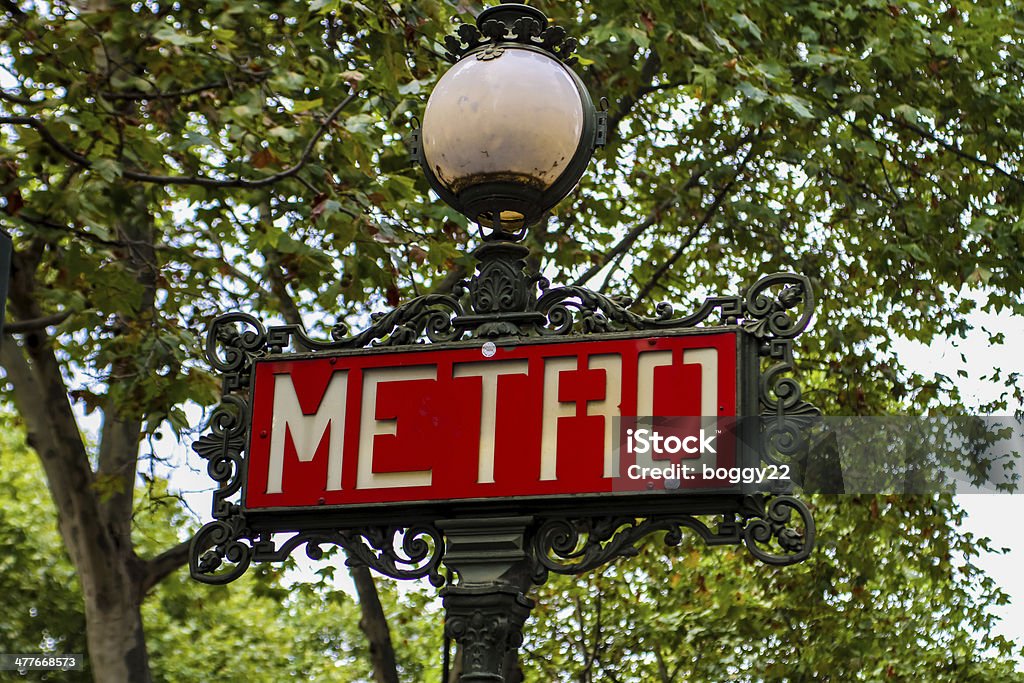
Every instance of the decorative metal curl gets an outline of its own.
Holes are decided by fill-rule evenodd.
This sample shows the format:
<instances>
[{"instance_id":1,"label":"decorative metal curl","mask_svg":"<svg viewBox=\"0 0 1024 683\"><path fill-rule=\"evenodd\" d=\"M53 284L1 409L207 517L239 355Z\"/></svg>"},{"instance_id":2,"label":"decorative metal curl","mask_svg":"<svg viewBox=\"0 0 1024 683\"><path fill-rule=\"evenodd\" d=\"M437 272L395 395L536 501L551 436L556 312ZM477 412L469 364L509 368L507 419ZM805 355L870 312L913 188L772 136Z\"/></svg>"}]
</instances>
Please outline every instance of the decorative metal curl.
<instances>
[{"instance_id":1,"label":"decorative metal curl","mask_svg":"<svg viewBox=\"0 0 1024 683\"><path fill-rule=\"evenodd\" d=\"M805 276L793 273L776 273L762 278L749 288L744 296L744 329L760 339L771 337L779 339L793 339L805 330L809 324L813 314L815 303L813 291L809 279ZM784 289L774 298L766 293L768 289L782 285ZM799 314L796 318L790 317L788 310L800 307Z\"/></svg>"},{"instance_id":2,"label":"decorative metal curl","mask_svg":"<svg viewBox=\"0 0 1024 683\"><path fill-rule=\"evenodd\" d=\"M684 527L692 530L708 545L738 544L741 540L738 527L725 518L714 532L700 519L691 515L650 516L643 519L625 516L611 517L593 517L576 519L558 518L549 519L542 523L533 537L532 543L536 562L532 578L537 585L544 583L549 572L560 574L577 574L592 570L619 557L630 557L639 554L638 544L650 533L665 531L664 544L673 547L680 544Z\"/></svg>"},{"instance_id":3,"label":"decorative metal curl","mask_svg":"<svg viewBox=\"0 0 1024 683\"><path fill-rule=\"evenodd\" d=\"M579 286L567 286L550 289L547 280L540 281L542 293L535 308L546 316L548 325L537 330L542 335L566 335L580 332L585 333L683 329L696 327L707 321L717 310L723 323L729 325L741 322L743 329L770 345L779 341L790 341L807 328L813 313L814 299L810 282L805 276L792 273L776 273L763 278L750 287L743 296L719 296L707 298L694 313L681 317L674 317L674 307L664 302L655 305L655 317L645 317L627 309L633 302L627 297L607 296ZM776 298L769 297L766 290L781 285L785 287ZM800 307L796 318L791 317L788 311ZM777 352L785 353L781 347L775 346Z\"/></svg>"},{"instance_id":4,"label":"decorative metal curl","mask_svg":"<svg viewBox=\"0 0 1024 683\"><path fill-rule=\"evenodd\" d=\"M808 558L814 547L816 538L816 528L810 511L802 501L789 496L779 496L770 500L760 516L749 518L743 529L743 539L748 549L754 557L767 564L775 566L784 566L798 563ZM789 526L793 510L799 515L803 528L802 532ZM774 542L782 552L771 552L761 547Z\"/></svg>"},{"instance_id":5,"label":"decorative metal curl","mask_svg":"<svg viewBox=\"0 0 1024 683\"><path fill-rule=\"evenodd\" d=\"M258 561L283 561L300 545L305 545L307 557L317 560L323 557L322 545L335 545L343 548L348 555L347 566L366 566L387 576L398 579L416 579L427 577L431 584L437 587L444 586L445 578L438 572L444 553L444 540L440 531L431 524L420 524L410 527L396 526L372 527L355 530L331 530L319 529L302 531L290 537L277 548L271 539L257 544L254 559ZM401 543L397 542L398 534L402 534Z\"/></svg>"},{"instance_id":6,"label":"decorative metal curl","mask_svg":"<svg viewBox=\"0 0 1024 683\"><path fill-rule=\"evenodd\" d=\"M248 314L240 312L231 312L218 316L212 323L207 338L205 352L207 358L213 368L224 374L223 389L224 394L247 387L253 361L265 353L267 334L266 329L258 319ZM253 329L244 329L240 334L237 328L238 323Z\"/></svg>"},{"instance_id":7,"label":"decorative metal curl","mask_svg":"<svg viewBox=\"0 0 1024 683\"><path fill-rule=\"evenodd\" d=\"M485 20L479 27L471 24L461 24L456 31L456 35L445 36L444 44L447 49L444 56L451 63L457 62L469 54L484 48L482 59L498 58L501 53L494 46L500 43L516 43L545 50L571 67L578 59L573 55L578 46L578 41L574 38L568 37L565 29L558 26L543 27L539 21L530 17L520 17L510 24L496 19Z\"/></svg>"},{"instance_id":8,"label":"decorative metal curl","mask_svg":"<svg viewBox=\"0 0 1024 683\"><path fill-rule=\"evenodd\" d=\"M203 435L193 443L192 448L199 455L208 461L207 470L210 477L220 485L213 495L212 514L215 519L226 519L231 515L233 506L227 499L240 489L242 481L243 458L241 454L245 445L247 404L245 400L236 395L224 395L221 404L213 411L208 424L209 433Z\"/></svg>"},{"instance_id":9,"label":"decorative metal curl","mask_svg":"<svg viewBox=\"0 0 1024 683\"><path fill-rule=\"evenodd\" d=\"M709 546L745 544L754 557L769 565L782 566L801 562L809 556L814 546L816 534L813 519L807 507L800 500L787 496L778 496L770 499L766 506L762 495L747 496L737 512L743 520L738 522L736 512L722 515L714 530L694 515L668 515L639 518L627 516L546 519L535 532L531 541L535 563L532 578L537 585L545 582L550 571L559 574L580 574L594 569L621 557L630 557L639 554L638 544L647 536L656 532L665 532L664 540L665 546L674 547L681 543L683 528L694 532ZM803 526L802 532L788 525L795 509ZM781 552L772 552L762 547L774 543Z\"/></svg>"},{"instance_id":10,"label":"decorative metal curl","mask_svg":"<svg viewBox=\"0 0 1024 683\"><path fill-rule=\"evenodd\" d=\"M251 532L246 528L244 517L237 515L225 520L216 520L203 526L191 540L189 555L189 570L192 578L203 583L214 585L223 585L235 580L244 574L254 557L252 546L245 542L250 540ZM225 571L218 572L225 560L233 565Z\"/></svg>"},{"instance_id":11,"label":"decorative metal curl","mask_svg":"<svg viewBox=\"0 0 1024 683\"><path fill-rule=\"evenodd\" d=\"M270 353L279 353L292 342L300 350L311 351L324 351L408 345L425 340L435 343L457 341L464 332L452 324L453 320L463 314L463 308L458 298L461 292L459 288L452 294L432 294L418 297L390 311L371 314L372 325L350 337L348 327L340 323L333 328L331 342L311 339L300 325L273 326L266 335L267 343Z\"/></svg>"},{"instance_id":12,"label":"decorative metal curl","mask_svg":"<svg viewBox=\"0 0 1024 683\"><path fill-rule=\"evenodd\" d=\"M804 331L810 323L814 308L814 293L807 277L793 273L777 273L763 278L748 289L744 296L742 328L763 342L759 350L761 355L776 361L761 373L759 380L759 398L762 418L761 459L767 463L777 465L789 463L807 448L806 431L820 411L808 402L802 400L802 391L798 381L788 374L794 370L793 350L794 338ZM767 293L769 289L778 287L782 289L774 297Z\"/></svg>"}]
</instances>

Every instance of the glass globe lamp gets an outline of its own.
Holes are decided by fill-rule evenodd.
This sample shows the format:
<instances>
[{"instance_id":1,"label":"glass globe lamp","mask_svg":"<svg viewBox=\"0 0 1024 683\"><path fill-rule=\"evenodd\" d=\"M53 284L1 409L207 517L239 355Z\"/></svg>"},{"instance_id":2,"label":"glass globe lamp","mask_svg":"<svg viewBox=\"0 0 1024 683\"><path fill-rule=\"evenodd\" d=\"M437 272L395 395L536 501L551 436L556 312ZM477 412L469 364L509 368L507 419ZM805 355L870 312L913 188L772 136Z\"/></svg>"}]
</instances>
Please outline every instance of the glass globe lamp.
<instances>
[{"instance_id":1,"label":"glass globe lamp","mask_svg":"<svg viewBox=\"0 0 1024 683\"><path fill-rule=\"evenodd\" d=\"M482 11L475 26L460 26L459 39L450 36L446 42L456 63L440 78L428 100L414 151L433 190L448 204L471 219L500 235L514 234L535 223L571 191L582 176L596 146L604 142L604 113L596 111L590 96L580 78L567 66L576 43L561 28L549 26L545 14L521 3L507 3Z\"/></svg>"}]
</instances>

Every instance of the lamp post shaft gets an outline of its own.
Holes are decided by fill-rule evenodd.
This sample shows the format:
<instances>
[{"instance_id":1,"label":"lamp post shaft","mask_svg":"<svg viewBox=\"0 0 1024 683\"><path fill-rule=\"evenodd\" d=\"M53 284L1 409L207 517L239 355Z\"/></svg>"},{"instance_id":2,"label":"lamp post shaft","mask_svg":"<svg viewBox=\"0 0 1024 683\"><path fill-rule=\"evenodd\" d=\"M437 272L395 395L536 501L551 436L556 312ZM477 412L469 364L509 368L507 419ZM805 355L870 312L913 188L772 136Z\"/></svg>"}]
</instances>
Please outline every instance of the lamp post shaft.
<instances>
[{"instance_id":1,"label":"lamp post shaft","mask_svg":"<svg viewBox=\"0 0 1024 683\"><path fill-rule=\"evenodd\" d=\"M462 647L461 683L505 683L515 654L523 641L523 626L535 602L525 596L532 584L533 566L526 543L526 531L534 519L526 517L452 519L439 521L436 526L445 532L446 544L444 564L458 575L458 582L441 591L445 613L445 633Z\"/></svg>"}]
</instances>

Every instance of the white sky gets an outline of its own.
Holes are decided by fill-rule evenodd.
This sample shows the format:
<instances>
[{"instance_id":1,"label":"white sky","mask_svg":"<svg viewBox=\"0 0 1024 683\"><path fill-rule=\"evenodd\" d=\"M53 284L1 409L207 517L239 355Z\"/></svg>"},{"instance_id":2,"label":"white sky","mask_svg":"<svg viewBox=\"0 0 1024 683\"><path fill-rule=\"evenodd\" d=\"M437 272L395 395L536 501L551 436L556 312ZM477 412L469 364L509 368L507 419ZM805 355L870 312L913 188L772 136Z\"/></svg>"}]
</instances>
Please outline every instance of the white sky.
<instances>
[{"instance_id":1,"label":"white sky","mask_svg":"<svg viewBox=\"0 0 1024 683\"><path fill-rule=\"evenodd\" d=\"M905 340L898 340L894 348L908 368L926 374L940 372L953 379L962 392L964 402L970 406L979 405L997 399L1002 390L1001 385L979 379L996 367L1001 367L1005 374L1024 371L1024 318L975 312L968 317L972 328L966 339L938 341L929 346ZM1010 604L993 611L1003 619L996 631L1024 646L1024 573L1020 569L1024 564L1024 537L1015 521L1024 518L1024 493L1011 494L983 494L959 496L958 501L969 514L962 528L980 537L990 537L993 547L1009 549L1006 554L985 554L977 562L1011 598ZM982 328L992 333L1004 332L1007 342L1002 346L994 347L989 344L989 336ZM964 378L956 376L959 369L965 370L969 376ZM1010 405L1010 413L1023 407ZM966 364L960 357L961 352L967 358Z\"/></svg>"}]
</instances>

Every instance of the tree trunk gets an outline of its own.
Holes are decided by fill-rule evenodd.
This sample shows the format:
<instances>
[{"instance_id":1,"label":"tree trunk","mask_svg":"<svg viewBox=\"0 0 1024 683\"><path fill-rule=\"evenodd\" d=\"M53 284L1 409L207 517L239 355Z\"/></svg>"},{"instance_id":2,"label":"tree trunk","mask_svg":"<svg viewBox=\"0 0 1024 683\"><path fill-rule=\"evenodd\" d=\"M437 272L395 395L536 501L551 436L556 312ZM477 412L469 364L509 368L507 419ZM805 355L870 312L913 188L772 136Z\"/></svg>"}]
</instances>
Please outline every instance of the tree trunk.
<instances>
[{"instance_id":1,"label":"tree trunk","mask_svg":"<svg viewBox=\"0 0 1024 683\"><path fill-rule=\"evenodd\" d=\"M360 628L366 636L369 643L375 683L398 683L397 664L386 616L383 611L372 575L367 567L351 567L350 573L354 581L358 596L361 611Z\"/></svg>"},{"instance_id":2,"label":"tree trunk","mask_svg":"<svg viewBox=\"0 0 1024 683\"><path fill-rule=\"evenodd\" d=\"M93 487L94 479L66 396L57 391L59 379L45 370L57 367L51 351L38 345L28 350L35 363L29 364L19 348L9 339L0 349L0 358L15 389L14 396L19 412L25 417L29 444L38 454L45 470L49 488L59 515L59 531L79 578L84 596L89 663L95 680L101 683L150 682L140 609L145 565L112 526L104 523Z\"/></svg>"},{"instance_id":3,"label":"tree trunk","mask_svg":"<svg viewBox=\"0 0 1024 683\"><path fill-rule=\"evenodd\" d=\"M97 683L117 682L147 683L151 680L139 601L132 595L126 595L126 590L121 590L119 595L113 595L108 591L96 590L96 584L108 582L99 581L80 572L79 576L85 595L85 608L90 665ZM126 582L119 580L120 588L126 587Z\"/></svg>"},{"instance_id":4,"label":"tree trunk","mask_svg":"<svg viewBox=\"0 0 1024 683\"><path fill-rule=\"evenodd\" d=\"M40 458L58 517L59 532L80 580L83 594L87 629L87 657L95 680L101 683L146 683L151 680L140 608L146 590L186 560L179 548L160 557L158 562L148 562L135 555L131 535L133 500L142 418L134 406L117 406L109 396L103 406L104 421L94 467L69 401L63 370L44 328L25 333L18 344L10 337L0 347L0 360L14 389L13 400L26 425L28 442ZM125 257L143 290L138 311L122 313L122 320L129 321L128 315L151 316L155 304L155 263L152 220L146 208L144 195L138 188L124 189L125 216L117 229L129 245ZM41 240L31 239L13 257L10 298L12 312L20 321L44 318L36 296L36 272L47 248ZM133 381L147 370L128 357L113 359L110 382Z\"/></svg>"}]
</instances>

